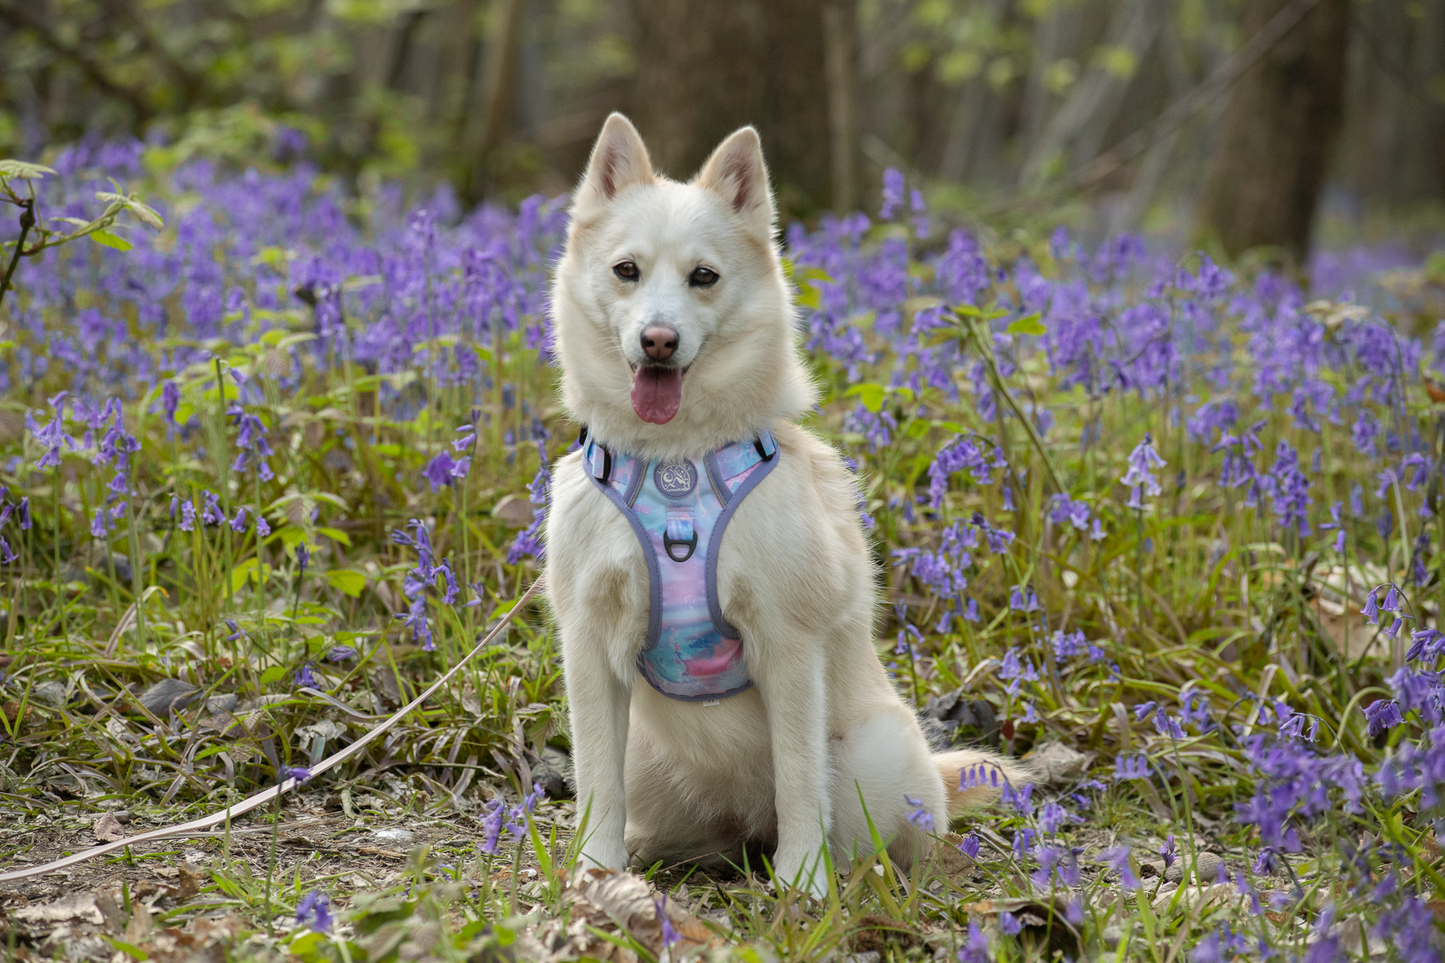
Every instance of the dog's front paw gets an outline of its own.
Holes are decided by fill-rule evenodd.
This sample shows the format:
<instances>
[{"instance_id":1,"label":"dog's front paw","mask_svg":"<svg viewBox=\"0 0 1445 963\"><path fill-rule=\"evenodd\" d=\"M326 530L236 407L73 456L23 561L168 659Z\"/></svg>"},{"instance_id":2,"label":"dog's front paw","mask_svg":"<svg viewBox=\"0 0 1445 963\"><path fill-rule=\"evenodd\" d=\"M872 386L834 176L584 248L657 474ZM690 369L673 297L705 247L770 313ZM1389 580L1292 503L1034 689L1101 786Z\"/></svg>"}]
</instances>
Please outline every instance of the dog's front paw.
<instances>
[{"instance_id":1,"label":"dog's front paw","mask_svg":"<svg viewBox=\"0 0 1445 963\"><path fill-rule=\"evenodd\" d=\"M821 849L816 850L778 851L774 860L775 876L780 888L792 887L803 891L817 899L826 898L828 890L828 868Z\"/></svg>"},{"instance_id":2,"label":"dog's front paw","mask_svg":"<svg viewBox=\"0 0 1445 963\"><path fill-rule=\"evenodd\" d=\"M578 860L578 868L583 869L612 869L621 872L626 871L628 864L628 852L620 840L614 846L596 841L590 841L584 845Z\"/></svg>"}]
</instances>

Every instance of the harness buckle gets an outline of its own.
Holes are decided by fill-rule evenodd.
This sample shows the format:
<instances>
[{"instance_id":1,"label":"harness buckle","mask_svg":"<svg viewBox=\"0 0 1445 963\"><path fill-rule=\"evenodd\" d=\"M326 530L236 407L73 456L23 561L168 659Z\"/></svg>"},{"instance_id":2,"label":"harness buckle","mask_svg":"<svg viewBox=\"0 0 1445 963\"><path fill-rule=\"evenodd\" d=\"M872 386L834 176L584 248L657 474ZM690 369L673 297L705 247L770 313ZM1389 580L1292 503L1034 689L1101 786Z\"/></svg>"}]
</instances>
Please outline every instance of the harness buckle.
<instances>
[{"instance_id":1,"label":"harness buckle","mask_svg":"<svg viewBox=\"0 0 1445 963\"><path fill-rule=\"evenodd\" d=\"M763 435L756 436L753 443L755 449L762 461L767 462L771 461L777 452L776 443L769 433L765 442Z\"/></svg>"}]
</instances>

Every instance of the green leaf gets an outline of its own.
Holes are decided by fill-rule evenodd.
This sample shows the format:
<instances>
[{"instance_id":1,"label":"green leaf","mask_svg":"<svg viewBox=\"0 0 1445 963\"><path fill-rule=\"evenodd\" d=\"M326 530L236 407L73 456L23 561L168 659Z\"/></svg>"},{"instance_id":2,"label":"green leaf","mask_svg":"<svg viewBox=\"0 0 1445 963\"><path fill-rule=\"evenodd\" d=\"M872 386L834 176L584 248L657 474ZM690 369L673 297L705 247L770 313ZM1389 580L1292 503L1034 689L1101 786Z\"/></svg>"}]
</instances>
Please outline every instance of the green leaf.
<instances>
[{"instance_id":1,"label":"green leaf","mask_svg":"<svg viewBox=\"0 0 1445 963\"><path fill-rule=\"evenodd\" d=\"M262 672L259 680L262 685L267 685L280 680L286 675L287 670L285 666L272 666Z\"/></svg>"},{"instance_id":2,"label":"green leaf","mask_svg":"<svg viewBox=\"0 0 1445 963\"><path fill-rule=\"evenodd\" d=\"M1041 314L1037 312L1020 318L1011 323L1006 330L1011 334L1022 334L1040 336L1046 333L1047 329L1040 321Z\"/></svg>"},{"instance_id":3,"label":"green leaf","mask_svg":"<svg viewBox=\"0 0 1445 963\"><path fill-rule=\"evenodd\" d=\"M351 545L351 541L348 535L343 531L329 527L318 527L315 531L319 534L324 535L336 541L349 548Z\"/></svg>"},{"instance_id":4,"label":"green leaf","mask_svg":"<svg viewBox=\"0 0 1445 963\"><path fill-rule=\"evenodd\" d=\"M123 238L104 230L97 230L88 235L91 239L104 246L123 252L132 250L132 244Z\"/></svg>"},{"instance_id":5,"label":"green leaf","mask_svg":"<svg viewBox=\"0 0 1445 963\"><path fill-rule=\"evenodd\" d=\"M20 179L35 179L42 178L48 174L57 174L55 170L43 165L29 163L11 159L0 160L0 177Z\"/></svg>"},{"instance_id":6,"label":"green leaf","mask_svg":"<svg viewBox=\"0 0 1445 963\"><path fill-rule=\"evenodd\" d=\"M887 391L882 385L874 383L865 383L850 387L844 396L859 395L861 401L868 410L875 413L880 411Z\"/></svg>"},{"instance_id":7,"label":"green leaf","mask_svg":"<svg viewBox=\"0 0 1445 963\"><path fill-rule=\"evenodd\" d=\"M354 598L358 598L366 585L366 576L362 573L350 570L333 570L326 573L327 582L333 587Z\"/></svg>"}]
</instances>

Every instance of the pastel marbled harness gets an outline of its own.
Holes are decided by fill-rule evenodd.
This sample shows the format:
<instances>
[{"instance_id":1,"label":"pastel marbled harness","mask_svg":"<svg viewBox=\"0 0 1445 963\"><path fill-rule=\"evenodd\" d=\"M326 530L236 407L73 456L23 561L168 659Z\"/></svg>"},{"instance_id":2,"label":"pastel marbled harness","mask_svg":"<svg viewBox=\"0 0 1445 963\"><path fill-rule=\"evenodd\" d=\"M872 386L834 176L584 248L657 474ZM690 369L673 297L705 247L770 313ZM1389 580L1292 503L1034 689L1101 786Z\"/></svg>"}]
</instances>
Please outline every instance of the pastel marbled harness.
<instances>
[{"instance_id":1,"label":"pastel marbled harness","mask_svg":"<svg viewBox=\"0 0 1445 963\"><path fill-rule=\"evenodd\" d=\"M744 691L752 685L742 647L741 633L724 620L716 586L718 553L725 529L739 503L778 463L776 440L765 430L754 441L729 443L707 454L702 460L650 461L608 450L582 431L584 465L593 481L622 512L638 538L647 565L651 597L647 639L637 662L638 672L661 694L683 701L713 701Z\"/></svg>"}]
</instances>

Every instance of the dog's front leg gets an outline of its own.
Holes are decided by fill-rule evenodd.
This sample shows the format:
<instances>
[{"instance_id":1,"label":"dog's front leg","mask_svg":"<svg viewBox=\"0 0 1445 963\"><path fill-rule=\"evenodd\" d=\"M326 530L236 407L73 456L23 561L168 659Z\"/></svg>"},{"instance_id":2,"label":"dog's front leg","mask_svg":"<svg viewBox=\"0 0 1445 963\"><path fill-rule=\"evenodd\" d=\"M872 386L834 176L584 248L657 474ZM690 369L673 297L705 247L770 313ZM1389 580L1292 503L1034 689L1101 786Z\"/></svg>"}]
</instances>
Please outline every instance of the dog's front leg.
<instances>
[{"instance_id":1,"label":"dog's front leg","mask_svg":"<svg viewBox=\"0 0 1445 963\"><path fill-rule=\"evenodd\" d=\"M624 768L629 725L630 691L616 675L597 646L564 640L564 656L572 732L579 815L587 814L586 834L580 857L583 868L599 867L625 870L628 858L624 838L626 819Z\"/></svg>"},{"instance_id":2,"label":"dog's front leg","mask_svg":"<svg viewBox=\"0 0 1445 963\"><path fill-rule=\"evenodd\" d=\"M831 809L827 786L827 710L822 653L795 637L773 641L759 639L758 649L768 654L757 661L754 678L767 711L773 760L779 838L773 864L780 883L797 886L818 897L826 895L828 884L822 850L831 826Z\"/></svg>"}]
</instances>

